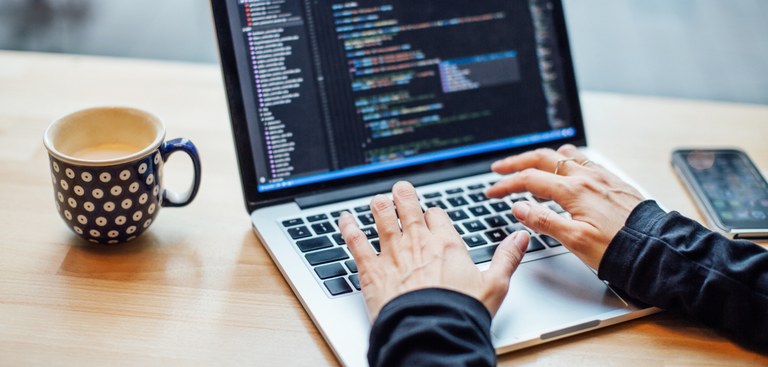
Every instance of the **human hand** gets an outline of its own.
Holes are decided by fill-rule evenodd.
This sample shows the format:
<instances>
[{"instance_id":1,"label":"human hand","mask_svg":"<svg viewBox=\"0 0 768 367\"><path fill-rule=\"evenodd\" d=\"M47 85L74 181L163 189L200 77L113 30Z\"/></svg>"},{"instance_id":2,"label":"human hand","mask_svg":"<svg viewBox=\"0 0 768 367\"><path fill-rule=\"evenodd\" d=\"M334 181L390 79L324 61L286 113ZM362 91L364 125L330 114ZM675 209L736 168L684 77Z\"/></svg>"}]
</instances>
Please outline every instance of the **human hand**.
<instances>
[{"instance_id":1,"label":"human hand","mask_svg":"<svg viewBox=\"0 0 768 367\"><path fill-rule=\"evenodd\" d=\"M482 273L474 264L469 256L463 240L456 231L447 214L441 208L430 208L424 213L419 203L417 194L411 183L399 182L392 189L394 203L385 196L379 195L373 198L370 205L379 234L381 253L377 255L350 213L343 213L339 221L342 234L357 264L361 288L372 320L375 320L382 307L397 296L415 290L429 288L443 288L466 294L477 299L484 304L493 317L507 293L510 278L525 253L530 236L524 231L514 233L501 242L494 255L488 270ZM402 227L398 223L398 213Z\"/></svg>"},{"instance_id":2,"label":"human hand","mask_svg":"<svg viewBox=\"0 0 768 367\"><path fill-rule=\"evenodd\" d=\"M592 163L573 145L564 145L556 151L549 149L540 149L514 156L495 162L492 166L492 170L501 174L515 174L487 189L486 196L493 198L500 198L512 193L527 191L538 197L553 200L571 214L572 219L567 219L544 206L533 202L520 202L513 205L512 212L522 223L533 230L556 238L588 265L597 270L601 260L610 242L623 226L632 210L644 199L638 191L599 165ZM560 160L558 174L554 174L558 164Z\"/></svg>"}]
</instances>

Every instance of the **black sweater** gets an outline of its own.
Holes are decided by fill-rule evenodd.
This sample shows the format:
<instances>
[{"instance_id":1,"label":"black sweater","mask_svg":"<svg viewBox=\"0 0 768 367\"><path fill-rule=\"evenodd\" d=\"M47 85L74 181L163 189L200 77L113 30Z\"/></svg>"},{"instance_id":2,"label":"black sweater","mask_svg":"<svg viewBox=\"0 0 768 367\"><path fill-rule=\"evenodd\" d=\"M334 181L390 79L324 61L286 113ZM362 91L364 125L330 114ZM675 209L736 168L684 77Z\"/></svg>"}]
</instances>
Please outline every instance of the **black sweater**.
<instances>
[{"instance_id":1,"label":"black sweater","mask_svg":"<svg viewBox=\"0 0 768 367\"><path fill-rule=\"evenodd\" d=\"M675 212L665 214L654 201L645 201L633 210L624 226L611 242L599 267L599 277L638 300L662 308L687 313L707 324L761 347L768 346L768 251L750 242L730 240ZM402 295L384 306L371 330L368 358L370 366L421 366L440 365L463 366L489 366L495 364L495 355L490 336L491 317L482 303L466 295L442 289L425 289Z\"/></svg>"}]
</instances>

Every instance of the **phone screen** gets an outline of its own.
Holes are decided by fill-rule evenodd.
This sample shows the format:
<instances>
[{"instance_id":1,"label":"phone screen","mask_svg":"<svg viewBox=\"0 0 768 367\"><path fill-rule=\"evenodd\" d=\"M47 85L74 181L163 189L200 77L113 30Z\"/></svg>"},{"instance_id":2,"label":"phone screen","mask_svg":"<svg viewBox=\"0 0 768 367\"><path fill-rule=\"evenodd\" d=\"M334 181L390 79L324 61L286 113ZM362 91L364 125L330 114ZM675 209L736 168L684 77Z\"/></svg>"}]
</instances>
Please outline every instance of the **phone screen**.
<instances>
[{"instance_id":1,"label":"phone screen","mask_svg":"<svg viewBox=\"0 0 768 367\"><path fill-rule=\"evenodd\" d=\"M694 150L683 153L683 160L694 179L722 224L731 228L768 228L768 184L746 155L738 151L700 151Z\"/></svg>"}]
</instances>

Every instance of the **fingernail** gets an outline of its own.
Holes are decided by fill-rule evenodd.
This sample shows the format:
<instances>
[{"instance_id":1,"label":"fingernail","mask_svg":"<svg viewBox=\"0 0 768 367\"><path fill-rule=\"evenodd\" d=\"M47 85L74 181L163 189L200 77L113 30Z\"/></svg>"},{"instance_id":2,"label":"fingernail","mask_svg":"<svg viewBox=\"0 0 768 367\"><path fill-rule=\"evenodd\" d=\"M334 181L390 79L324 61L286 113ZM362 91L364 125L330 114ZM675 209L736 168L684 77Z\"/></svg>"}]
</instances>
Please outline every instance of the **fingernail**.
<instances>
[{"instance_id":1,"label":"fingernail","mask_svg":"<svg viewBox=\"0 0 768 367\"><path fill-rule=\"evenodd\" d=\"M529 203L525 202L518 202L520 203L515 203L513 207L513 213L517 219L521 221L525 221L531 208Z\"/></svg>"},{"instance_id":2,"label":"fingernail","mask_svg":"<svg viewBox=\"0 0 768 367\"><path fill-rule=\"evenodd\" d=\"M518 245L523 245L524 243L527 244L528 240L523 237L525 237L522 232L518 231L519 232L515 232L515 236L513 239L514 242Z\"/></svg>"},{"instance_id":3,"label":"fingernail","mask_svg":"<svg viewBox=\"0 0 768 367\"><path fill-rule=\"evenodd\" d=\"M491 166L491 170L495 170L501 163L500 159L499 161L495 161Z\"/></svg>"},{"instance_id":4,"label":"fingernail","mask_svg":"<svg viewBox=\"0 0 768 367\"><path fill-rule=\"evenodd\" d=\"M401 186L405 186L406 188L413 185L410 182L402 180L397 182L393 185L393 189Z\"/></svg>"},{"instance_id":5,"label":"fingernail","mask_svg":"<svg viewBox=\"0 0 768 367\"><path fill-rule=\"evenodd\" d=\"M380 208L385 207L389 204L386 203L391 203L392 201L386 195L380 194L378 194L373 197L371 201L370 206L373 211L380 211Z\"/></svg>"},{"instance_id":6,"label":"fingernail","mask_svg":"<svg viewBox=\"0 0 768 367\"><path fill-rule=\"evenodd\" d=\"M513 239L513 243L522 253L526 252L529 244L530 238L530 236L523 233L523 231L520 231L516 232L517 236Z\"/></svg>"}]
</instances>

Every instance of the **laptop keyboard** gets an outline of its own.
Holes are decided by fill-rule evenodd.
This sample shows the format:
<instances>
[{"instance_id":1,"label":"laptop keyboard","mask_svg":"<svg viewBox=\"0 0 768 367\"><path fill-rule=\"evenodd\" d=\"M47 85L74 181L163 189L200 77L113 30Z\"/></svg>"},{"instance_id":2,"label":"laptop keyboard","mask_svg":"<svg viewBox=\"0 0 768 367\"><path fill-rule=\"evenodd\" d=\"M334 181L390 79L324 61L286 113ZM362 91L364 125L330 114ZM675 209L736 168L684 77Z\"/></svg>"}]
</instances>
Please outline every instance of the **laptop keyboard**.
<instances>
[{"instance_id":1,"label":"laptop keyboard","mask_svg":"<svg viewBox=\"0 0 768 367\"><path fill-rule=\"evenodd\" d=\"M519 223L511 213L511 205L515 202L525 200L537 201L543 203L561 215L568 216L567 212L554 202L541 200L526 193L514 195L503 199L489 199L482 192L494 182L472 184L439 191L423 191L417 188L423 208L439 207L445 210L454 223L454 227L462 237L468 249L469 254L475 264L482 264L490 261L499 243L509 234L518 230L526 230L532 233L525 258L534 253L537 259L565 251L557 240L551 237L534 233ZM339 231L338 220L342 212L349 211L357 220L359 226L366 235L377 253L381 251L373 216L368 205L280 220L287 234L305 259L307 264L330 296L340 296L360 291L360 287L357 267Z\"/></svg>"}]
</instances>

